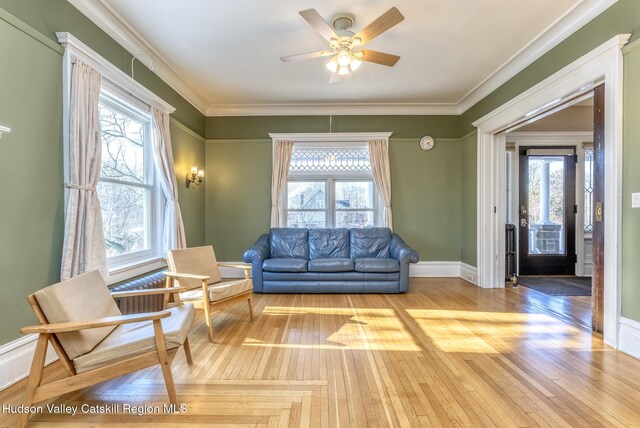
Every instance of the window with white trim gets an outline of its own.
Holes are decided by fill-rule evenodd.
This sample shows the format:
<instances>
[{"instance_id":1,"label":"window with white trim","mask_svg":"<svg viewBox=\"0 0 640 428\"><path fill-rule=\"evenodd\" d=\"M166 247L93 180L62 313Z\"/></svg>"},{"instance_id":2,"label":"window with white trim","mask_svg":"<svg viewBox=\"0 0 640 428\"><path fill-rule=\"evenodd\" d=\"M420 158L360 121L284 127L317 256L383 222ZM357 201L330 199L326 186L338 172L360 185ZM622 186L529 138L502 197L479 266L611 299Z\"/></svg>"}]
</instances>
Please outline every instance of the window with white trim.
<instances>
[{"instance_id":1,"label":"window with white trim","mask_svg":"<svg viewBox=\"0 0 640 428\"><path fill-rule=\"evenodd\" d=\"M102 152L102 161L100 179L97 188L102 212L107 258L110 269L151 259L160 255L161 211L164 204L159 203L163 197L156 184L151 147L151 121L150 108L141 104L135 99L103 89L101 93L99 110L101 130Z\"/></svg>"},{"instance_id":2,"label":"window with white trim","mask_svg":"<svg viewBox=\"0 0 640 428\"><path fill-rule=\"evenodd\" d=\"M291 227L315 228L334 227L347 228L380 226L380 199L372 177L368 146L364 144L354 143L343 144L335 143L312 144L296 143L293 150L287 184L284 192L282 226Z\"/></svg>"}]
</instances>

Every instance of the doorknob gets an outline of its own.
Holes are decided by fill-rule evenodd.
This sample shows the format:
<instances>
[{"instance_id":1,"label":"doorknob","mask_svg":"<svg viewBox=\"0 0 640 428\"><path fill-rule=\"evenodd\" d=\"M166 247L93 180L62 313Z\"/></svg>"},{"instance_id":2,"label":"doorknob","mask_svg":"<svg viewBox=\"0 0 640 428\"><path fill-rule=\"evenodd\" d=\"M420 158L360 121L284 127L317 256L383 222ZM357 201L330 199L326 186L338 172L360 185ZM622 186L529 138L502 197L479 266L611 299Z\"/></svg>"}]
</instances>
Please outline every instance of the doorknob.
<instances>
[{"instance_id":1,"label":"doorknob","mask_svg":"<svg viewBox=\"0 0 640 428\"><path fill-rule=\"evenodd\" d=\"M521 205L520 210L520 215L522 216L526 216L527 214L527 212L526 205Z\"/></svg>"},{"instance_id":2,"label":"doorknob","mask_svg":"<svg viewBox=\"0 0 640 428\"><path fill-rule=\"evenodd\" d=\"M595 205L595 221L602 222L603 220L603 203L601 202L596 202Z\"/></svg>"}]
</instances>

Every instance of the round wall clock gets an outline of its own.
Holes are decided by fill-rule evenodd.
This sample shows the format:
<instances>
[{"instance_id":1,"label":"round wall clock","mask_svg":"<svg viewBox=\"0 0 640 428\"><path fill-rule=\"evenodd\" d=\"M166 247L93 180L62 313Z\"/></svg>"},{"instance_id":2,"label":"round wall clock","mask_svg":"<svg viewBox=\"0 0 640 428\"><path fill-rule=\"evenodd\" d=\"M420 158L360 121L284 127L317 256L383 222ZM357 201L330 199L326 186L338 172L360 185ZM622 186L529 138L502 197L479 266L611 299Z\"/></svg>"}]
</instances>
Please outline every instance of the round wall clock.
<instances>
[{"instance_id":1,"label":"round wall clock","mask_svg":"<svg viewBox=\"0 0 640 428\"><path fill-rule=\"evenodd\" d=\"M421 149L426 151L430 150L434 147L435 143L434 138L430 136L426 136L421 139L419 144Z\"/></svg>"}]
</instances>

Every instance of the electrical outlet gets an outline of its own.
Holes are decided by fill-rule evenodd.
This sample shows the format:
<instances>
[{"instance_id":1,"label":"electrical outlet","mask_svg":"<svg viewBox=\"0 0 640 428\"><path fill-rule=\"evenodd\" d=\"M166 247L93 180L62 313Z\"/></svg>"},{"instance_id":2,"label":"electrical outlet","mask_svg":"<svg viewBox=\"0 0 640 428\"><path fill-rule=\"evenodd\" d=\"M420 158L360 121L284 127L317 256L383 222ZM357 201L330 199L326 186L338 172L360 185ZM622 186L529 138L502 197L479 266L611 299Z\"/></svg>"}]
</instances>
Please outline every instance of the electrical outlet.
<instances>
[{"instance_id":1,"label":"electrical outlet","mask_svg":"<svg viewBox=\"0 0 640 428\"><path fill-rule=\"evenodd\" d=\"M640 208L640 193L632 193L632 208Z\"/></svg>"}]
</instances>

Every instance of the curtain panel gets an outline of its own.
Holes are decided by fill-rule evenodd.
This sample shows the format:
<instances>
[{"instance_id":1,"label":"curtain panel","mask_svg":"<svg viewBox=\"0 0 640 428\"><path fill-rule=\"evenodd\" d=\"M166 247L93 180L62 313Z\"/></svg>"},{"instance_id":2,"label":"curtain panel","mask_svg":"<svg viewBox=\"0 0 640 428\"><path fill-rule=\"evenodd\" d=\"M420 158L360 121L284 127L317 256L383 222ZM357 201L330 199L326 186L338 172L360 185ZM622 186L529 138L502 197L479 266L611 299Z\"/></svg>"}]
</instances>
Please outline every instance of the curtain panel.
<instances>
[{"instance_id":1,"label":"curtain panel","mask_svg":"<svg viewBox=\"0 0 640 428\"><path fill-rule=\"evenodd\" d=\"M369 141L369 151L373 178L382 199L384 206L384 225L393 230L392 212L391 203L391 187L390 166L388 144L388 140L379 139Z\"/></svg>"},{"instance_id":2,"label":"curtain panel","mask_svg":"<svg viewBox=\"0 0 640 428\"><path fill-rule=\"evenodd\" d=\"M294 141L275 141L273 160L273 166L271 192L271 227L280 227L281 209L280 204L282 197L285 184L286 184L292 156Z\"/></svg>"},{"instance_id":3,"label":"curtain panel","mask_svg":"<svg viewBox=\"0 0 640 428\"><path fill-rule=\"evenodd\" d=\"M169 121L169 116L166 112L153 108L152 111L153 139L153 154L154 164L156 168L156 176L162 188L166 201L163 229L163 254L165 255L169 250L186 248L186 241L184 225L178 200L178 191L173 159Z\"/></svg>"},{"instance_id":4,"label":"curtain panel","mask_svg":"<svg viewBox=\"0 0 640 428\"><path fill-rule=\"evenodd\" d=\"M81 61L77 59L72 66L71 77L69 137L69 182L64 185L68 188L68 201L66 211L64 242L61 269L61 279L65 280L93 270L98 270L106 281L108 275L102 215L96 188L100 175L102 156L99 111L99 101L101 81L100 73Z\"/></svg>"}]
</instances>

